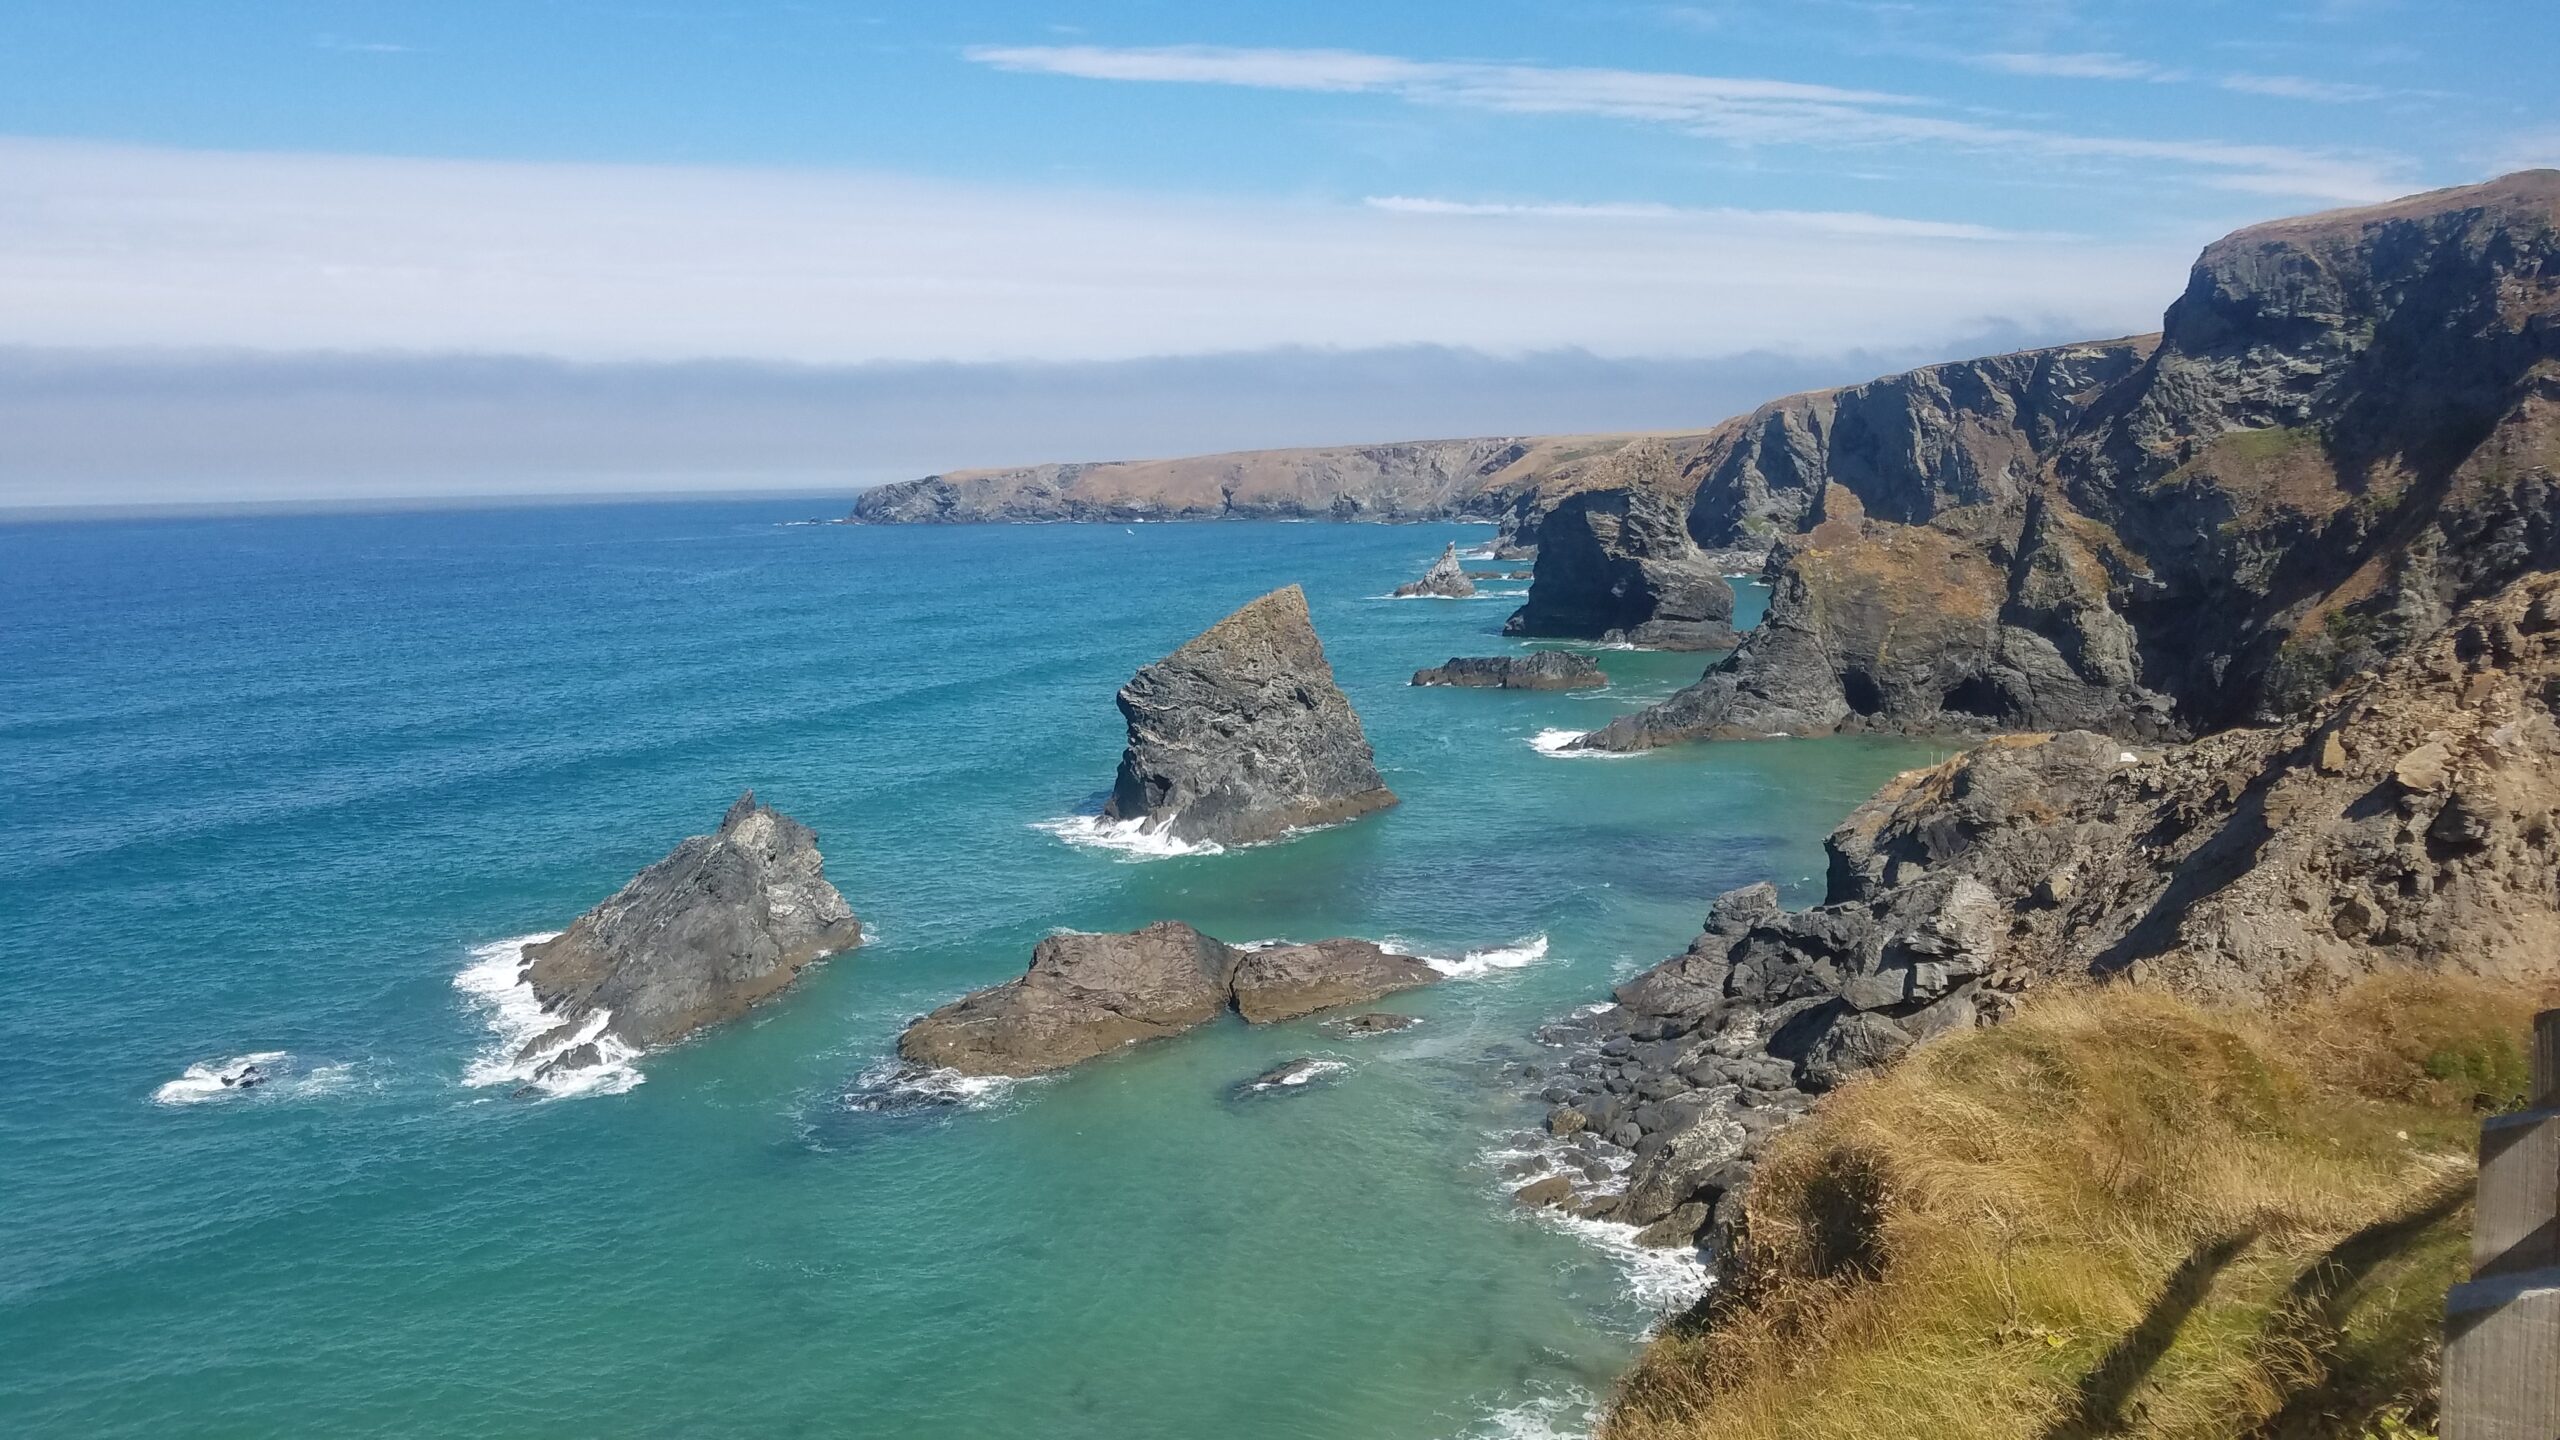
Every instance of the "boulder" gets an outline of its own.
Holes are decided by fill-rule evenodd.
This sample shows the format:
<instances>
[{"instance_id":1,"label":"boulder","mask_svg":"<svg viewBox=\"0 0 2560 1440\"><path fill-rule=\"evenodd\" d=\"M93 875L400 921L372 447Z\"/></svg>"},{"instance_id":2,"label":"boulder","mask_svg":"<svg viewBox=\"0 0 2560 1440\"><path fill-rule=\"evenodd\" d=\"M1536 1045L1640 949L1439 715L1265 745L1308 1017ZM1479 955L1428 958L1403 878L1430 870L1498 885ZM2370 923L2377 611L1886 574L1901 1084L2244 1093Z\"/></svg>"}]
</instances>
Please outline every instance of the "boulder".
<instances>
[{"instance_id":1,"label":"boulder","mask_svg":"<svg viewBox=\"0 0 2560 1440\"><path fill-rule=\"evenodd\" d=\"M1330 1009L1372 1001L1387 994L1428 984L1442 977L1419 958L1388 952L1370 941L1354 939L1333 939L1304 944L1273 945L1245 951L1232 972L1234 1008L1249 1023L1275 1023Z\"/></svg>"},{"instance_id":2,"label":"boulder","mask_svg":"<svg viewBox=\"0 0 2560 1440\"><path fill-rule=\"evenodd\" d=\"M1334 1027L1346 1035L1361 1037L1400 1032L1422 1024L1420 1017L1384 1012L1365 1012L1333 1022Z\"/></svg>"},{"instance_id":3,"label":"boulder","mask_svg":"<svg viewBox=\"0 0 2560 1440\"><path fill-rule=\"evenodd\" d=\"M1566 651L1544 650L1521 656L1481 657L1452 657L1441 666L1415 672L1412 685L1557 691L1606 687L1608 677L1590 657Z\"/></svg>"},{"instance_id":4,"label":"boulder","mask_svg":"<svg viewBox=\"0 0 2560 1440\"><path fill-rule=\"evenodd\" d=\"M1400 598L1432 597L1441 598L1467 598L1476 594L1476 587L1462 566L1454 543L1449 543L1421 580L1397 586L1393 593Z\"/></svg>"},{"instance_id":5,"label":"boulder","mask_svg":"<svg viewBox=\"0 0 2560 1440\"><path fill-rule=\"evenodd\" d=\"M1290 830L1343 821L1393 805L1397 799L1384 783L1358 718L1337 684L1312 625L1302 589L1293 584L1252 601L1167 657L1140 670L1116 697L1128 727L1128 741L1104 816L1193 843L1239 844L1273 839Z\"/></svg>"},{"instance_id":6,"label":"boulder","mask_svg":"<svg viewBox=\"0 0 2560 1440\"><path fill-rule=\"evenodd\" d=\"M689 837L555 937L523 948L524 979L557 1023L549 1033L558 1044L605 1012L604 1033L641 1048L668 1044L706 1025L735 1016L782 990L809 962L859 945L860 923L825 875L815 835L808 827L758 802L750 790L730 808L713 834Z\"/></svg>"},{"instance_id":7,"label":"boulder","mask_svg":"<svg viewBox=\"0 0 2560 1440\"><path fill-rule=\"evenodd\" d=\"M1304 1089L1314 1082L1347 1069L1343 1062L1312 1057L1299 1057L1273 1067L1236 1087L1240 1096L1261 1094L1290 1093Z\"/></svg>"}]
</instances>

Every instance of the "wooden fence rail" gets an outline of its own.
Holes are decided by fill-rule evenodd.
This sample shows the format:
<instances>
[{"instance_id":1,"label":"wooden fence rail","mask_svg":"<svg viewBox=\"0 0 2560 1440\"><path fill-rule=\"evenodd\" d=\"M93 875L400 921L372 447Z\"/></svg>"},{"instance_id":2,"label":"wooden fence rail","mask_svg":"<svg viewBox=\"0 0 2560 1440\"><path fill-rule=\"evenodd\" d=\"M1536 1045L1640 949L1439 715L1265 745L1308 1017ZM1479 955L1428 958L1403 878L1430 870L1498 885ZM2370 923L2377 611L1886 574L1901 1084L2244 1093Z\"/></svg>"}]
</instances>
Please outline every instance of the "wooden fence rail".
<instances>
[{"instance_id":1,"label":"wooden fence rail","mask_svg":"<svg viewBox=\"0 0 2560 1440\"><path fill-rule=\"evenodd\" d=\"M2537 1015L2532 1046L2530 1108L2483 1124L2471 1257L2473 1279L2449 1293L2443 1334L2442 1440L2560 1440L2560 1009Z\"/></svg>"}]
</instances>

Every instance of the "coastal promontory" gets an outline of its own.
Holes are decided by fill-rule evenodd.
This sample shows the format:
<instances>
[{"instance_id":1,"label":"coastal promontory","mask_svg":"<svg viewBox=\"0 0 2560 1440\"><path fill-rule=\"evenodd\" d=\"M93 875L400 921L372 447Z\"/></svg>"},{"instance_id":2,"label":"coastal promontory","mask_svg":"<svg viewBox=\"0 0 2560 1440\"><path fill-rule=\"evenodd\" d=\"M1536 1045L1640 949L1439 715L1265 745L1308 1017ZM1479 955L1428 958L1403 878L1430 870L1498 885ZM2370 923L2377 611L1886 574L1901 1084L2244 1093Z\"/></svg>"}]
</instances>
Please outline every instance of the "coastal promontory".
<instances>
[{"instance_id":1,"label":"coastal promontory","mask_svg":"<svg viewBox=\"0 0 2560 1440\"><path fill-rule=\"evenodd\" d=\"M1188 843L1237 844L1271 840L1288 831L1348 820L1397 803L1379 773L1360 721L1333 676L1300 588L1293 584L1252 601L1158 662L1143 667L1116 695L1129 737L1103 817Z\"/></svg>"},{"instance_id":2,"label":"coastal promontory","mask_svg":"<svg viewBox=\"0 0 2560 1440\"><path fill-rule=\"evenodd\" d=\"M712 834L691 836L555 937L523 947L523 978L558 1025L526 1047L526 1058L578 1048L593 1056L592 1042L608 1036L636 1049L665 1045L708 1025L734 1017L783 989L810 962L861 944L860 923L825 873L813 830L757 800L750 790L730 808Z\"/></svg>"}]
</instances>

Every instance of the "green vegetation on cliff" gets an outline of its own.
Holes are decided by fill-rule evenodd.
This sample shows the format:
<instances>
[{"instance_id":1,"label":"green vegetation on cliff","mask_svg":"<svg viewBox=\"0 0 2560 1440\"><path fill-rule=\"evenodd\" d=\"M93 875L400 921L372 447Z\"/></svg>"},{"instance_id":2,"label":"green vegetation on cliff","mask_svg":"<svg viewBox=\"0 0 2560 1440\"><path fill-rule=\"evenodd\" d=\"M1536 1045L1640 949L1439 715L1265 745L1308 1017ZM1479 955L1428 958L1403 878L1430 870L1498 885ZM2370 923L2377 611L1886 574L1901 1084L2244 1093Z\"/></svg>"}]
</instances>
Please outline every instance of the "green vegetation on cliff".
<instances>
[{"instance_id":1,"label":"green vegetation on cliff","mask_svg":"<svg viewBox=\"0 0 2560 1440\"><path fill-rule=\"evenodd\" d=\"M2005 1024L1918 1048L1892 1069L1846 1085L1774 1148L1760 1170L1728 1282L1708 1304L1657 1340L1622 1384L1602 1433L1606 1440L1748 1440L1752 1437L2352 1436L2406 1434L2431 1424L2438 1314L2465 1260L2476 1121L2523 1096L2522 1039L2541 994L2402 972L2370 979L2336 997L2269 1010L2205 1009L2146 986L2050 993Z\"/></svg>"}]
</instances>

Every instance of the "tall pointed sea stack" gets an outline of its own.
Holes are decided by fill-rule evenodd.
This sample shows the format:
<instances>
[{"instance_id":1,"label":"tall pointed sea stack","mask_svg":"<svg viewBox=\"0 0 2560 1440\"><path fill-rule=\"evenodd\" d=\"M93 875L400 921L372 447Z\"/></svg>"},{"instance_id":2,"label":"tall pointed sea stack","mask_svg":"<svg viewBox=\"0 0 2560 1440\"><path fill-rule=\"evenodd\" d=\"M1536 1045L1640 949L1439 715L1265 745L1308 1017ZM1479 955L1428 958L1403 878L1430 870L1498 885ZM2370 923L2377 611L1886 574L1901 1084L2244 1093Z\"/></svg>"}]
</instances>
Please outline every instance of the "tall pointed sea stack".
<instances>
[{"instance_id":1,"label":"tall pointed sea stack","mask_svg":"<svg viewBox=\"0 0 2560 1440\"><path fill-rule=\"evenodd\" d=\"M1287 830L1342 821L1393 805L1397 797L1385 787L1358 718L1335 681L1299 587L1292 584L1249 603L1164 659L1143 668L1116 696L1129 736L1104 818L1141 821L1146 832L1195 843L1239 844L1274 838Z\"/></svg>"},{"instance_id":2,"label":"tall pointed sea stack","mask_svg":"<svg viewBox=\"0 0 2560 1440\"><path fill-rule=\"evenodd\" d=\"M785 987L810 961L860 944L860 925L840 894L826 879L814 831L757 801L750 790L731 807L714 834L692 836L550 940L524 946L524 978L559 1026L527 1047L527 1058L562 1046L587 1050L587 1057L563 1056L569 1065L594 1062L592 1041L608 1035L638 1049L669 1043L705 1025L733 1017Z\"/></svg>"},{"instance_id":3,"label":"tall pointed sea stack","mask_svg":"<svg viewBox=\"0 0 2560 1440\"><path fill-rule=\"evenodd\" d=\"M1432 597L1441 598L1469 598L1476 594L1476 587L1462 566L1455 545L1451 541L1421 580L1398 586L1393 593L1400 598Z\"/></svg>"}]
</instances>

